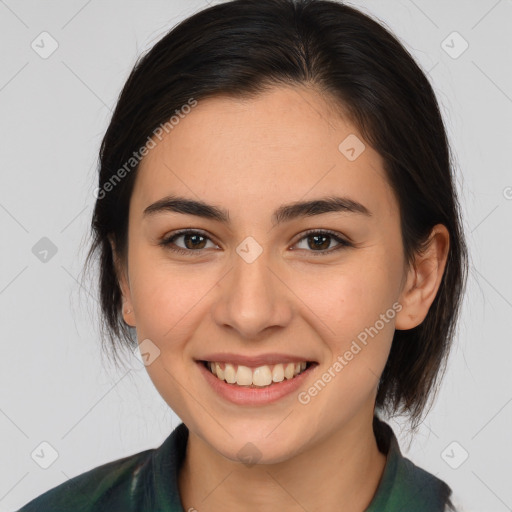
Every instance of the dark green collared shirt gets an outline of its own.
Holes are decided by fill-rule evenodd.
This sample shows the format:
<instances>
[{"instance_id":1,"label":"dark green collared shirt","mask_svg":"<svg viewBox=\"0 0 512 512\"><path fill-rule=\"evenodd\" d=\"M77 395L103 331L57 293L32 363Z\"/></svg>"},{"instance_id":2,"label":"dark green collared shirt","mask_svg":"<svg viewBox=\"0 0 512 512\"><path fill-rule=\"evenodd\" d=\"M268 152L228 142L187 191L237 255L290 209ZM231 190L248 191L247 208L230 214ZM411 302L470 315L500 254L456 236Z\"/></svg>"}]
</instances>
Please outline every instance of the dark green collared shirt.
<instances>
[{"instance_id":1,"label":"dark green collared shirt","mask_svg":"<svg viewBox=\"0 0 512 512\"><path fill-rule=\"evenodd\" d=\"M182 422L171 433L159 448L145 451L101 465L77 476L53 488L26 504L17 512L185 512L180 499L178 485L178 473L184 458L188 436L188 429ZM450 500L451 491L446 483L415 465L401 454L396 437L389 425L375 417L374 428L379 450L387 456L384 472L372 502L364 512L443 512L452 510Z\"/></svg>"}]
</instances>

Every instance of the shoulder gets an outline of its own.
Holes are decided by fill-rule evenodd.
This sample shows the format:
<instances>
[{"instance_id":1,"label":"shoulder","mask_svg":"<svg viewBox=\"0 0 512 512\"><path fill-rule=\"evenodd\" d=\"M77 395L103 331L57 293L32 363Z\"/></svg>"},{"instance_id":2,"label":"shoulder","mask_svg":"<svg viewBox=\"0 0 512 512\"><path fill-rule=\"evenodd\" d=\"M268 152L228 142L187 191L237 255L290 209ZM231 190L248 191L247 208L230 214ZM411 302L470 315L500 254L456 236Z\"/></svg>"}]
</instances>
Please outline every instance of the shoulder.
<instances>
[{"instance_id":1,"label":"shoulder","mask_svg":"<svg viewBox=\"0 0 512 512\"><path fill-rule=\"evenodd\" d=\"M71 511L78 512L90 512L98 510L104 510L129 512L136 509L136 500L134 500L134 492L139 472L146 466L151 464L151 455L156 449L150 449L113 461L106 463L74 477L42 494L23 506L18 512L67 512Z\"/></svg>"}]
</instances>

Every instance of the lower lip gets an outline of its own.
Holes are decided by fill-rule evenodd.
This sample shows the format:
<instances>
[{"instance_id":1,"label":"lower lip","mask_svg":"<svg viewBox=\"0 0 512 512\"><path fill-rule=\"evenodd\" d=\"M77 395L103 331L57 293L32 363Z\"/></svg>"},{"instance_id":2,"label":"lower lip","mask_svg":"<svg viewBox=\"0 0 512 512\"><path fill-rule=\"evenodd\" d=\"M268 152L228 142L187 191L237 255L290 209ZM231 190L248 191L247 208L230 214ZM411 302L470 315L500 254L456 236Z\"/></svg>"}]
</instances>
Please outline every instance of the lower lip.
<instances>
[{"instance_id":1,"label":"lower lip","mask_svg":"<svg viewBox=\"0 0 512 512\"><path fill-rule=\"evenodd\" d=\"M313 364L300 374L291 379L287 379L269 386L260 388L251 388L239 386L235 384L230 384L218 378L209 371L202 362L197 362L199 368L206 380L217 394L229 401L238 405L262 405L275 402L297 390L315 369L318 364Z\"/></svg>"}]
</instances>

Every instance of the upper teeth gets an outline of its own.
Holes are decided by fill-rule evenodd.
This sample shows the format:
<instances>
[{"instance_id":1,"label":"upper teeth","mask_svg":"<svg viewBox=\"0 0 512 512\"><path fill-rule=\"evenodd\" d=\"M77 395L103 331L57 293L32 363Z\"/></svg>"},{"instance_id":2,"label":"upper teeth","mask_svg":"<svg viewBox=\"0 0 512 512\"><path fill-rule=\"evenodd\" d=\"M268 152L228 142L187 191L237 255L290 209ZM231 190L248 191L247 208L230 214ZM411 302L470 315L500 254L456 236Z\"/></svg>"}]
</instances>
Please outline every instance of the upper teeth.
<instances>
[{"instance_id":1,"label":"upper teeth","mask_svg":"<svg viewBox=\"0 0 512 512\"><path fill-rule=\"evenodd\" d=\"M208 362L207 365L211 372L220 379L232 384L245 385L267 386L274 382L280 382L285 379L291 379L306 369L306 362L288 363L283 363L272 365L264 365L253 369L242 365L235 365L228 363Z\"/></svg>"}]
</instances>

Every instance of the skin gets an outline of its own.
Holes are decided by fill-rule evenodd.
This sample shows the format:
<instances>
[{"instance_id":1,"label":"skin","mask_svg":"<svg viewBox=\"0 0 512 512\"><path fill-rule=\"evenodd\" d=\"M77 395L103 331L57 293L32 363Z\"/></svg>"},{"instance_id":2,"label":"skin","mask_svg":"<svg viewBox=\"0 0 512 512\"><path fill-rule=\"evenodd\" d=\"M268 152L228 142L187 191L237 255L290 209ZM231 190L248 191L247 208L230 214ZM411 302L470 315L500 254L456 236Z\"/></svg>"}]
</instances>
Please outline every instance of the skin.
<instances>
[{"instance_id":1,"label":"skin","mask_svg":"<svg viewBox=\"0 0 512 512\"><path fill-rule=\"evenodd\" d=\"M190 430L186 457L178 479L184 509L213 510L362 511L371 503L384 469L386 457L378 450L372 427L377 384L387 359L395 329L411 329L423 321L439 287L449 247L449 235L443 224L433 227L429 248L409 268L404 261L397 201L384 173L382 157L368 145L356 160L350 162L337 147L351 133L364 140L355 127L333 109L333 103L312 88L279 86L252 99L217 97L203 100L142 159L130 204L128 262L117 261L124 302L124 321L137 329L139 342L149 337L161 353L146 369L159 393ZM269 405L239 406L223 400L210 388L194 361L208 352L231 352L248 355L275 352L291 354L320 363L299 391L307 390L350 346L365 327L372 326L396 302L402 308L306 406L298 402L296 392ZM270 213L283 204L329 196L334 191L364 204L372 213L371 217L343 211L301 218L273 227ZM181 195L229 210L232 226L190 215L168 212L144 218L143 209L169 194ZM176 254L158 242L184 227L203 231L207 234L200 256ZM331 230L354 243L335 252L338 242L328 237L324 248L332 252L323 255L303 234L307 229ZM250 265L235 250L248 235L255 239L264 252ZM261 455L257 465L243 465L236 453L250 441ZM173 242L184 250L195 246L182 236Z\"/></svg>"}]
</instances>

